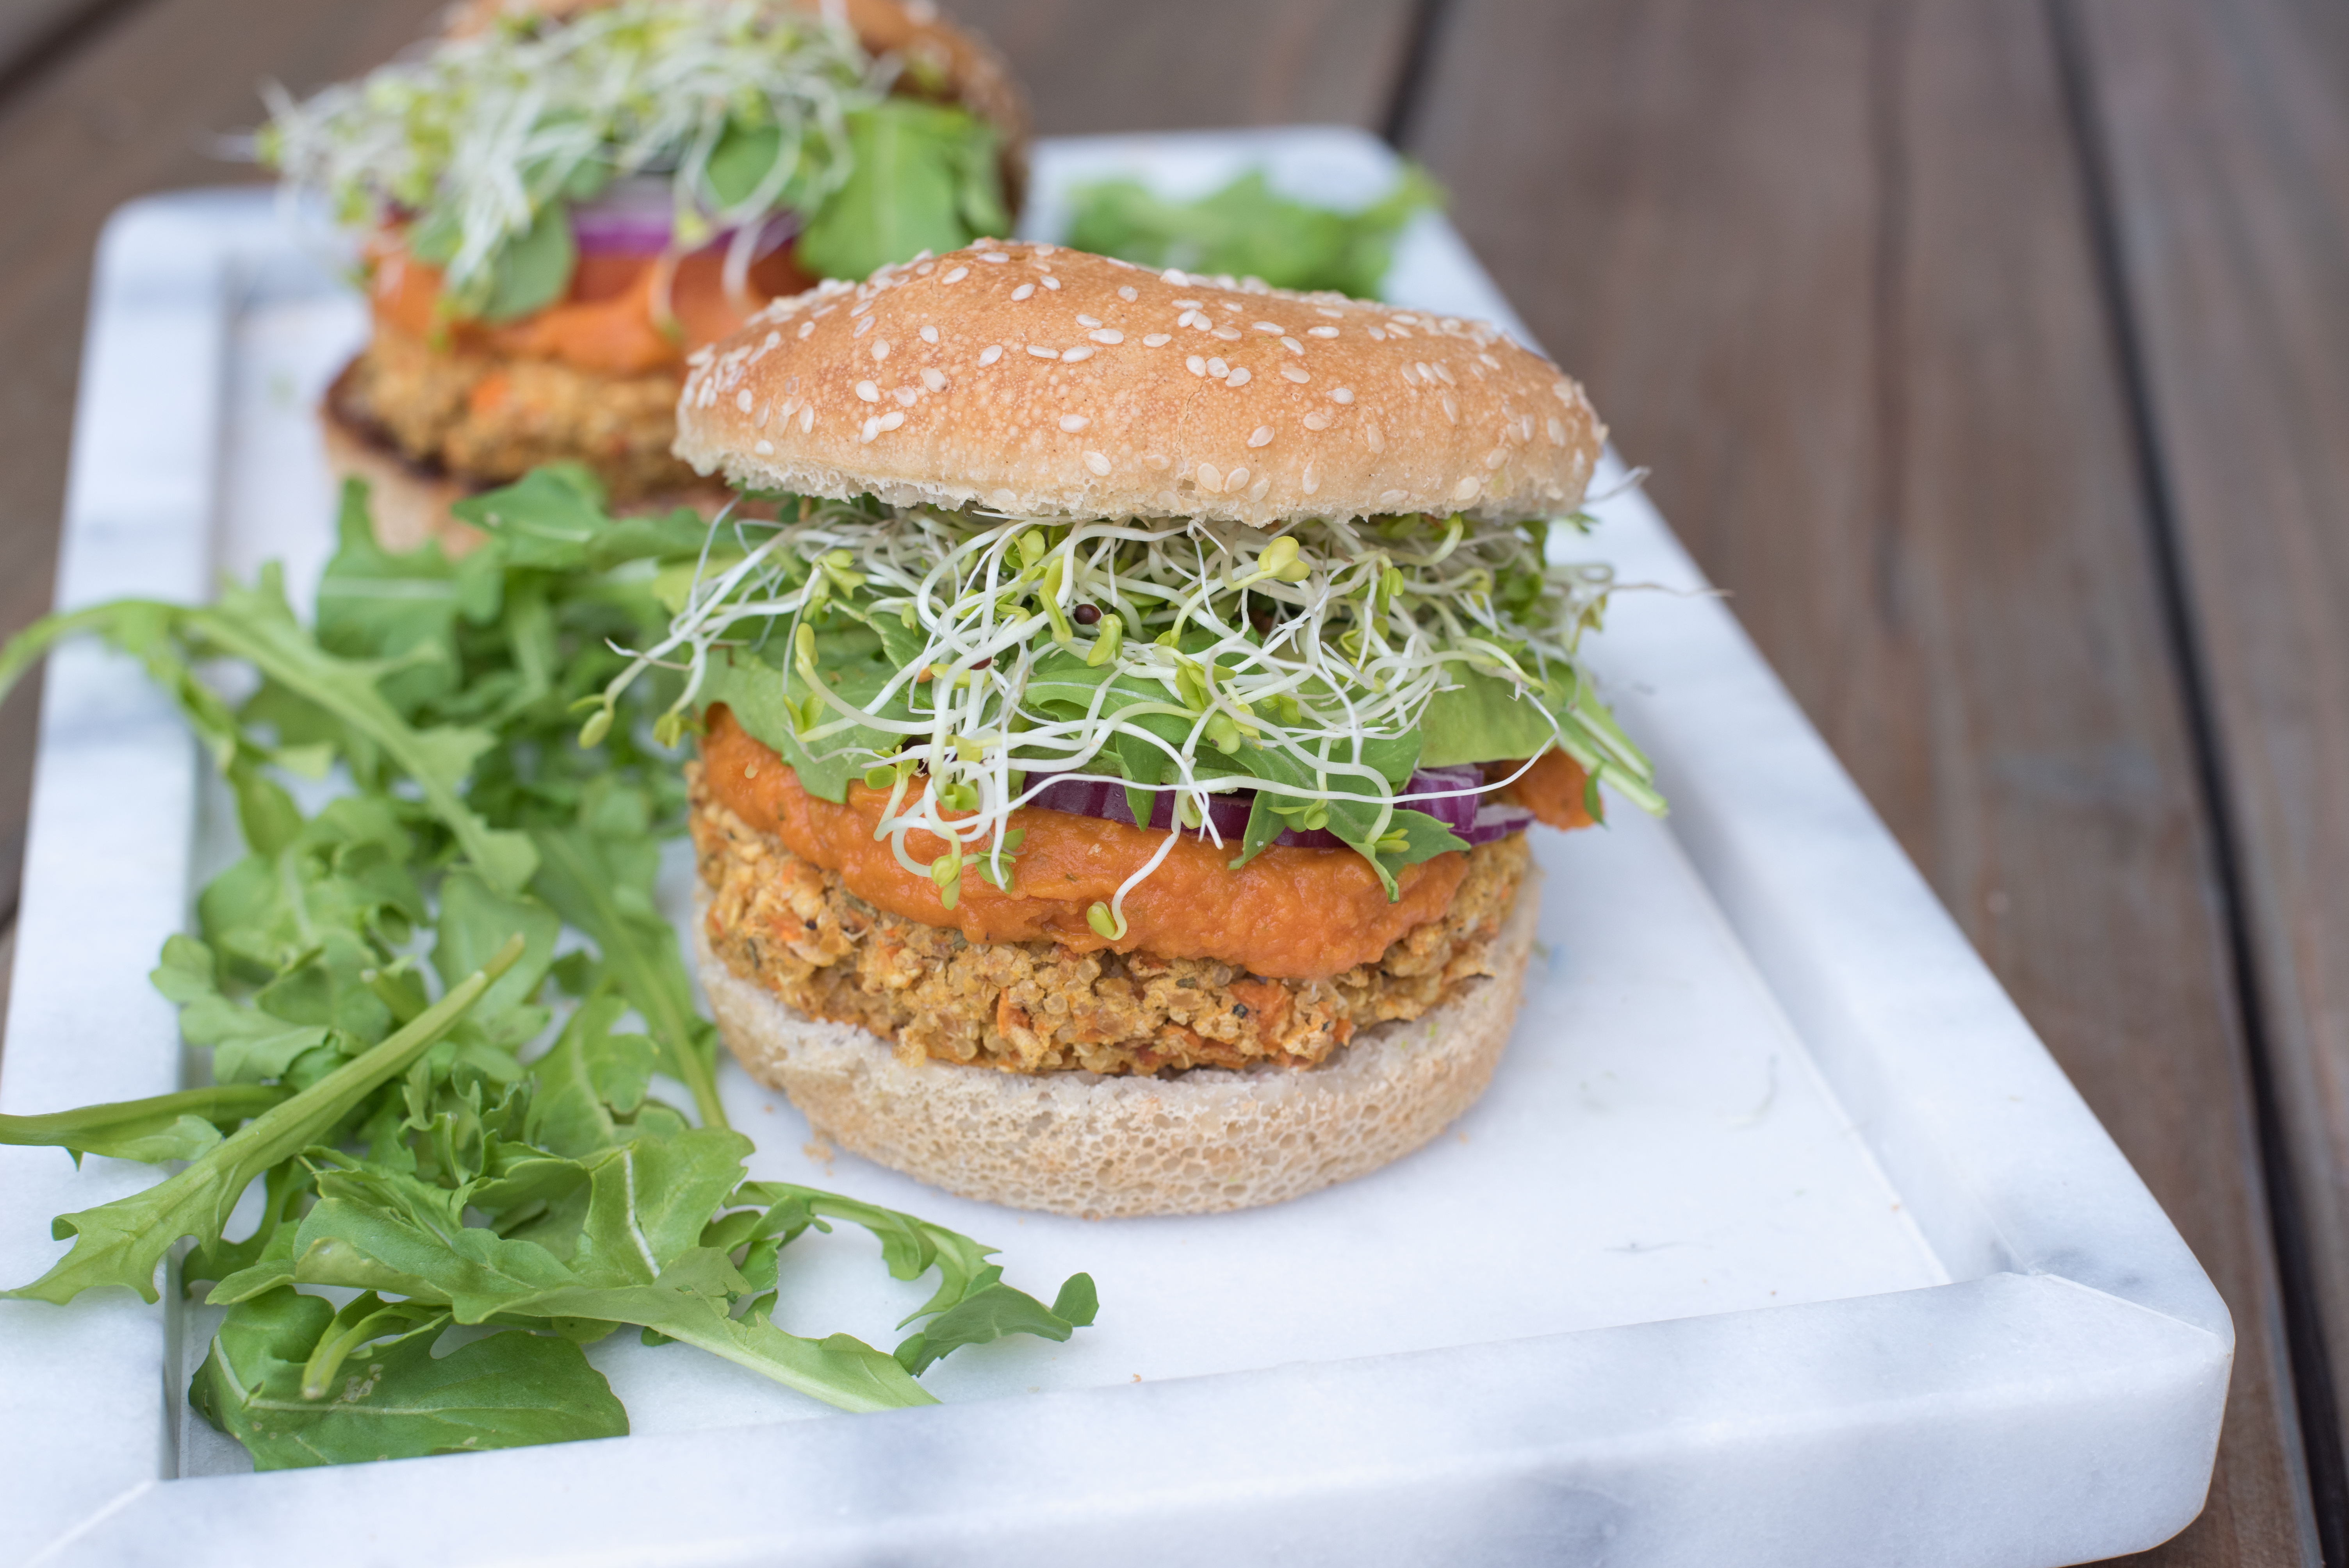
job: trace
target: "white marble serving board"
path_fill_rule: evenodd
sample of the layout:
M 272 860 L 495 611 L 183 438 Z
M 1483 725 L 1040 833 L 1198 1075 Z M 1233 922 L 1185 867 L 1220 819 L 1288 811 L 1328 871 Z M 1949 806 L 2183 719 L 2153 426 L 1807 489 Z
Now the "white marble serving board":
M 2182 1244 L 1642 498 L 1618 492 L 1578 554 L 1617 562 L 1626 582 L 1601 649 L 1610 698 L 1659 759 L 1676 815 L 1662 824 L 1619 808 L 1607 830 L 1535 835 L 1545 880 L 1541 940 L 1517 1033 L 1488 1096 L 1427 1150 L 1358 1182 L 1244 1215 L 1099 1223 L 1026 1214 L 946 1197 L 850 1156 L 824 1157 L 791 1106 L 726 1065 L 729 1114 L 760 1143 L 752 1169 L 913 1210 L 999 1245 L 1010 1277 L 1043 1294 L 1081 1267 L 1100 1284 L 1102 1321 L 1066 1346 L 1014 1340 L 961 1352 L 926 1377 L 946 1409 L 849 1420 L 712 1357 L 616 1336 L 592 1352 L 629 1408 L 634 1437 L 600 1445 L 262 1477 L 181 1398 L 214 1315 L 176 1305 L 0 1303 L 0 1557 L 137 1558 L 164 1541 L 187 1563 L 335 1540 L 357 1506 L 384 1558 L 645 1562 L 862 1561 L 938 1544 L 982 1561 L 1201 1561 L 1239 1542 L 1301 1562 L 1418 1562 L 1431 1542 L 1476 1561 L 2058 1563 L 2150 1545 L 2192 1517 L 2207 1482 L 2232 1338 L 2222 1307 Z M 305 598 L 331 545 L 331 491 L 310 410 L 365 321 L 248 192 L 135 203 L 109 231 L 93 310 L 60 603 L 138 592 L 183 598 L 275 559 Z M 51 670 L 1 1109 L 24 1112 L 174 1088 L 186 1067 L 143 975 L 202 875 L 235 848 L 189 742 L 127 662 L 77 649 Z M 1308 130 L 1043 143 L 1030 232 L 1054 232 L 1071 181 L 1131 168 L 1172 189 L 1202 188 L 1255 161 L 1325 201 L 1374 195 L 1392 160 L 1359 132 Z M 42 1221 L 142 1184 L 140 1168 L 0 1149 L 0 1276 L 28 1279 L 58 1253 Z M 805 1238 L 778 1321 L 882 1342 L 921 1291 L 887 1280 L 866 1240 Z M 1403 304 L 1515 322 L 1448 225 L 1431 218 L 1408 237 L 1389 287 Z M 744 1487 L 721 1521 L 667 1500 Z M 681 915 L 691 869 L 676 855 L 667 894 Z

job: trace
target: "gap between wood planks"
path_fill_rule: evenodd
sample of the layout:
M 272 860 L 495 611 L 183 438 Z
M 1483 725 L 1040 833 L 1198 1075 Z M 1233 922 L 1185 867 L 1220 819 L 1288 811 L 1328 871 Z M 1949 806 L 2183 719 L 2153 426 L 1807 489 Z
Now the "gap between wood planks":
M 2326 1568 L 2349 1568 L 2349 1468 L 2344 1468 L 2335 1383 L 2313 1273 L 2305 1208 L 2289 1161 L 2271 1056 L 2272 1039 L 2255 968 L 2235 808 L 2218 734 L 2208 662 L 2190 606 L 2172 480 L 2158 440 L 2137 303 L 2123 258 L 2111 162 L 2095 101 L 2094 71 L 2075 0 L 2046 0 L 2045 7 L 2064 105 L 2086 191 L 2091 252 L 2099 277 L 2157 573 L 2161 622 L 2182 695 L 2200 810 L 2215 859 L 2236 1008 L 2244 1032 L 2297 1410 L 2321 1550 Z

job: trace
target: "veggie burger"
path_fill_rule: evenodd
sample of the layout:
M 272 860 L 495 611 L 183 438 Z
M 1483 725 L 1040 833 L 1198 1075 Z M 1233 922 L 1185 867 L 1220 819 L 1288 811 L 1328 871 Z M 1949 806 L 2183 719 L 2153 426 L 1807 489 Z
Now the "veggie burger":
M 445 34 L 412 55 L 301 102 L 279 95 L 258 151 L 359 237 L 374 324 L 370 341 L 331 386 L 325 413 L 336 466 L 372 480 L 380 531 L 402 545 L 450 531 L 447 503 L 552 460 L 586 463 L 624 509 L 691 498 L 692 472 L 669 454 L 686 354 L 732 331 L 770 299 L 1007 227 L 1022 170 L 1025 114 L 999 58 L 916 0 L 476 0 L 457 9 Z
M 686 672 L 665 736 L 698 730 L 689 782 L 699 871 L 701 974 L 731 1049 L 833 1141 L 957 1194 L 1088 1216 L 1215 1211 L 1277 1202 L 1371 1171 L 1425 1143 L 1482 1092 L 1510 1033 L 1535 925 L 1537 878 L 1526 830 L 1588 824 L 1606 788 L 1658 810 L 1649 765 L 1597 699 L 1576 650 L 1605 606 L 1606 569 L 1553 564 L 1546 546 L 1571 539 L 1603 432 L 1578 386 L 1488 325 L 1132 265 L 1050 245 L 985 242 L 769 304 L 730 339 L 689 356 L 676 453 L 770 506 L 778 521 L 721 516 L 705 560 L 667 585 L 678 617 L 637 664 Z

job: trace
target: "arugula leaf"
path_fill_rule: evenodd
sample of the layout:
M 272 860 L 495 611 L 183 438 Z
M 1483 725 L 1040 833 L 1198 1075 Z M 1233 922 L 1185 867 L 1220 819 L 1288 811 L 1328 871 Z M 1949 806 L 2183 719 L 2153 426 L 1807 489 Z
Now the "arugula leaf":
M 85 1152 L 151 1163 L 196 1159 L 221 1141 L 223 1130 L 283 1101 L 292 1091 L 273 1086 L 231 1085 L 181 1091 L 131 1101 L 107 1103 L 42 1115 L 0 1115 L 0 1144 L 56 1146 L 68 1150 L 77 1165 Z
M 212 1426 L 243 1442 L 260 1470 L 494 1449 L 626 1435 L 629 1426 L 622 1405 L 574 1342 L 518 1331 L 497 1332 L 436 1358 L 432 1348 L 450 1324 L 446 1312 L 409 1314 L 363 1295 L 352 1306 L 363 1309 L 357 1324 L 318 1297 L 281 1286 L 233 1307 L 191 1386 L 189 1401 Z M 341 1374 L 340 1387 L 314 1394 L 304 1387 L 305 1376 L 331 1350 L 336 1364 L 362 1346 L 367 1352 L 356 1369 Z
M 575 827 L 539 829 L 534 834 L 540 865 L 533 888 L 564 921 L 589 937 L 618 992 L 641 1015 L 661 1052 L 664 1069 L 687 1086 L 704 1126 L 724 1127 L 727 1119 L 715 1082 L 716 1031 L 698 1015 L 676 935 L 653 902 L 659 851 L 647 834 L 640 798 L 609 789 L 592 798 Z
M 749 1140 L 724 1130 L 700 1128 L 664 1140 L 636 1140 L 585 1161 L 590 1196 L 567 1259 L 540 1242 L 511 1238 L 461 1222 L 465 1196 L 345 1161 L 320 1171 L 321 1201 L 304 1220 L 295 1243 L 295 1275 L 304 1283 L 377 1289 L 449 1307 L 459 1323 L 569 1318 L 637 1325 L 711 1352 L 844 1409 L 874 1409 L 936 1402 L 894 1359 L 844 1335 L 819 1341 L 786 1334 L 758 1315 L 734 1319 L 729 1304 L 750 1289 L 724 1252 L 698 1243 L 709 1217 L 738 1184 Z
M 957 248 L 984 234 L 1005 232 L 1010 224 L 1000 188 L 995 132 L 987 122 L 958 108 L 895 96 L 846 115 L 847 139 L 856 176 L 833 193 L 810 219 L 798 239 L 797 254 L 802 263 L 825 277 L 863 278 L 885 263 L 907 261 L 924 250 L 937 253 Z
M 997 1282 L 978 1290 L 930 1321 L 924 1329 L 899 1345 L 894 1357 L 910 1374 L 918 1375 L 951 1351 L 966 1346 L 987 1343 L 1011 1334 L 1026 1334 L 1065 1343 L 1077 1326 L 1090 1326 L 1098 1305 L 1090 1275 L 1080 1274 L 1070 1277 L 1053 1308 L 1047 1308 L 1030 1295 Z
M 2 1294 L 66 1304 L 83 1291 L 107 1284 L 129 1285 L 150 1303 L 157 1299 L 154 1273 L 165 1252 L 183 1234 L 217 1241 L 237 1201 L 254 1177 L 325 1136 L 375 1088 L 403 1071 L 466 1013 L 495 980 L 521 956 L 523 944 L 517 936 L 486 965 L 390 1038 L 253 1120 L 178 1173 L 145 1191 L 95 1209 L 60 1216 L 51 1225 L 56 1239 L 74 1238 L 73 1249 L 37 1281 Z
M 647 1105 L 649 1080 L 660 1063 L 660 1049 L 646 1035 L 615 1033 L 614 1026 L 626 1006 L 620 998 L 597 995 L 575 1009 L 554 1047 L 528 1068 L 534 1086 L 524 1135 L 530 1145 L 574 1161 L 626 1141 L 634 1117 Z
M 1251 170 L 1206 197 L 1190 202 L 1167 200 L 1135 180 L 1098 182 L 1077 191 L 1066 242 L 1074 247 L 1154 267 L 1256 277 L 1274 286 L 1301 290 L 1332 290 L 1357 297 L 1375 298 L 1392 263 L 1393 242 L 1413 216 L 1442 205 L 1442 190 L 1423 170 L 1413 163 L 1392 190 L 1361 211 L 1345 214 L 1274 193 L 1263 170 Z

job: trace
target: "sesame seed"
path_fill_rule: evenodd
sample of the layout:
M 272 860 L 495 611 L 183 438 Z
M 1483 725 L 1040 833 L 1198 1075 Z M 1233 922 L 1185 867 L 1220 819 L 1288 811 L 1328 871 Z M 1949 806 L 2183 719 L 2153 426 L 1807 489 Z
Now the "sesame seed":
M 854 390 L 857 397 L 865 402 L 877 402 L 879 395 L 875 383 L 868 379 L 858 382 L 855 386 Z
M 1328 428 L 1332 421 L 1327 414 L 1317 410 L 1307 414 L 1303 418 L 1303 423 L 1308 429 L 1318 431 Z
M 902 410 L 894 410 L 880 418 L 879 428 L 884 431 L 895 430 L 904 424 L 905 417 Z
M 1048 243 L 1035 245 L 1032 250 L 1032 255 L 1040 260 L 1049 257 L 1055 253 L 1057 247 Z
M 1220 285 L 1227 289 L 1234 289 L 1239 285 L 1227 274 L 1222 274 L 1217 279 Z M 1240 303 L 1233 301 L 1218 302 L 1220 308 L 1236 313 L 1241 309 Z
M 859 320 L 852 334 L 852 337 L 861 337 L 874 325 L 874 318 L 868 316 Z
M 920 329 L 920 335 L 924 342 L 932 345 L 937 344 L 939 340 L 939 335 L 936 325 L 926 325 Z
M 1255 330 L 1278 335 L 1284 332 L 1284 328 L 1278 324 L 1265 321 L 1258 321 L 1252 324 Z
M 990 345 L 981 351 L 978 363 L 982 366 L 993 365 L 1001 356 L 1003 350 L 999 345 Z
M 1533 440 L 1533 417 L 1529 414 L 1521 417 L 1516 427 L 1519 439 L 1528 444 Z
M 1300 355 L 1304 352 L 1302 345 L 1295 337 L 1284 335 L 1280 340 L 1285 347 L 1292 353 Z
M 932 393 L 943 392 L 947 385 L 947 378 L 942 373 L 934 367 L 926 367 L 921 373 L 921 378 L 925 387 Z
M 1342 311 L 1326 306 L 1315 306 L 1317 314 L 1333 319 L 1343 319 L 1344 315 Z M 1319 331 L 1324 329 L 1315 329 Z
M 1219 357 L 1213 357 L 1206 360 L 1206 370 L 1208 375 L 1219 379 L 1229 375 L 1229 367 L 1225 360 Z
M 1088 335 L 1093 341 L 1105 345 L 1113 346 L 1120 344 L 1123 341 L 1123 332 L 1113 328 L 1098 328 Z
M 1435 379 L 1434 374 L 1429 366 L 1423 362 L 1415 362 L 1413 367 L 1421 378 L 1431 382 Z
M 1319 475 L 1317 465 L 1309 461 L 1303 471 L 1302 480 L 1302 487 L 1305 494 L 1309 496 L 1317 493 L 1319 484 Z
M 1322 338 L 1334 338 L 1340 335 L 1340 328 L 1324 325 L 1309 328 L 1308 335 Z
M 1502 368 L 1499 361 L 1488 353 L 1479 352 L 1476 356 L 1478 360 L 1489 368 L 1495 370 Z
M 1162 346 L 1172 340 L 1171 335 L 1164 333 L 1155 333 L 1145 335 L 1143 341 L 1145 346 L 1154 347 Z
M 1247 481 L 1250 470 L 1244 466 L 1233 468 L 1225 478 L 1224 488 L 1227 492 L 1240 490 Z
M 1251 434 L 1247 444 L 1252 448 L 1259 448 L 1268 444 L 1274 438 L 1275 432 L 1270 426 L 1260 426 Z
M 1562 446 L 1567 443 L 1567 430 L 1562 421 L 1553 416 L 1547 421 L 1547 433 L 1554 443 Z
M 738 407 L 742 412 L 749 413 L 753 406 L 753 396 L 747 387 L 739 392 L 736 399 Z
M 1485 467 L 1489 469 L 1497 469 L 1506 462 L 1507 456 L 1506 448 L 1497 447 L 1486 453 L 1484 459 Z
M 1407 498 L 1407 492 L 1399 489 L 1385 490 L 1380 498 L 1381 506 L 1392 510 Z
M 1211 493 L 1220 493 L 1223 487 L 1223 478 L 1219 471 L 1211 465 L 1204 462 L 1197 466 L 1196 480 L 1202 489 Z
M 1024 283 L 1013 290 L 1010 297 L 1015 302 L 1023 301 L 1032 296 L 1037 290 L 1033 283 Z
M 1007 253 L 999 252 L 981 253 L 978 259 L 984 263 L 1007 263 L 1010 258 Z
M 1143 460 L 1145 466 L 1155 471 L 1163 472 L 1170 467 L 1170 459 L 1162 454 L 1151 453 L 1145 455 Z
M 911 387 L 900 387 L 892 389 L 891 397 L 904 407 L 912 407 L 918 399 L 918 394 Z
M 812 333 L 815 327 L 815 322 L 812 319 L 802 323 L 797 335 L 802 341 Z
M 1384 446 L 1382 434 L 1378 425 L 1373 421 L 1366 421 L 1364 427 L 1364 438 L 1372 453 L 1381 453 Z
M 1043 286 L 1049 290 L 1058 291 L 1061 285 L 1057 277 L 1047 275 L 1042 279 Z
M 1433 374 L 1448 386 L 1457 386 L 1456 380 L 1449 370 L 1448 366 L 1444 361 L 1437 361 L 1433 366 Z M 1423 374 L 1427 374 L 1427 367 L 1423 366 Z
M 815 416 L 815 409 L 812 402 L 802 407 L 800 418 L 801 429 L 805 433 L 812 430 Z
M 1457 401 L 1451 393 L 1447 392 L 1441 396 L 1441 403 L 1450 423 L 1457 424 L 1459 417 Z
M 968 269 L 965 266 L 957 266 L 941 276 L 941 284 L 951 284 L 958 282 L 968 276 Z
M 885 360 L 891 349 L 891 345 L 885 340 L 876 340 L 872 346 L 872 356 L 877 362 Z
M 1482 488 L 1482 480 L 1473 476 L 1462 480 L 1453 492 L 1453 499 L 1458 502 L 1465 502 L 1475 498 Z
M 1400 338 L 1408 338 L 1413 335 L 1403 327 L 1390 322 L 1387 325 L 1386 330 L 1391 335 Z
M 1378 327 L 1374 325 L 1367 329 L 1369 335 L 1375 341 L 1385 341 L 1386 335 Z
M 1226 384 L 1228 387 L 1237 388 L 1248 383 L 1251 377 L 1251 374 L 1245 366 L 1233 369 L 1226 379 Z
M 1031 344 L 1027 346 L 1026 352 L 1030 356 L 1044 359 L 1059 359 L 1061 356 L 1060 351 L 1044 346 Z
M 1187 357 L 1185 361 L 1186 367 L 1195 376 L 1205 376 L 1207 372 L 1207 362 L 1199 356 L 1194 355 Z
M 1214 335 L 1225 341 L 1237 341 L 1244 335 L 1238 329 L 1226 325 L 1216 329 Z
M 860 436 L 860 444 L 869 444 L 876 438 L 881 427 L 881 418 L 877 416 L 867 418 L 861 428 Z
M 1178 318 L 1176 325 L 1180 327 L 1190 327 L 1196 326 L 1203 330 L 1212 324 L 1195 311 L 1185 311 Z
M 1137 299 L 1136 290 L 1131 285 L 1122 285 L 1118 291 L 1119 297 L 1125 301 L 1131 303 Z
M 1553 384 L 1553 392 L 1569 407 L 1573 407 L 1575 402 L 1570 383 L 1562 379 Z
M 1396 313 L 1391 318 L 1391 323 L 1399 323 L 1408 325 L 1422 325 L 1421 319 L 1412 315 L 1401 313 Z
M 764 405 L 760 407 L 755 422 L 756 428 L 764 429 L 774 411 L 772 405 Z M 789 411 L 787 407 L 785 416 L 787 418 Z
M 1270 475 L 1257 480 L 1249 490 L 1248 494 L 1250 500 L 1260 502 L 1266 498 L 1271 486 Z
M 756 455 L 766 456 L 772 455 L 774 449 L 771 440 L 760 439 L 754 444 L 754 451 Z
M 1105 477 L 1111 472 L 1112 465 L 1104 454 L 1088 449 L 1081 457 L 1085 465 L 1094 475 Z
M 1347 387 L 1340 387 L 1332 390 L 1330 396 L 1332 401 L 1341 405 L 1350 405 L 1354 399 L 1353 390 Z
M 1180 268 L 1168 268 L 1162 274 L 1162 280 L 1174 286 L 1185 286 L 1190 281 Z
M 871 309 L 872 304 L 871 300 L 864 300 L 851 308 L 850 314 L 852 317 L 860 316 Z
M 1092 347 L 1086 346 L 1079 346 L 1063 351 L 1061 357 L 1065 362 L 1078 362 L 1091 357 L 1096 352 Z
M 1081 326 L 1089 328 L 1099 328 L 1102 324 L 1098 319 L 1087 315 L 1080 314 L 1075 318 L 1078 324 Z
M 1197 310 L 1203 308 L 1203 302 L 1195 299 L 1185 299 L 1173 300 L 1173 304 L 1179 309 L 1187 310 Z
M 1059 421 L 1061 429 L 1069 433 L 1080 432 L 1088 427 L 1091 422 L 1089 417 L 1074 414 L 1061 416 Z
M 1281 374 L 1285 378 L 1296 384 L 1305 384 L 1310 382 L 1309 373 L 1296 366 L 1283 366 Z

